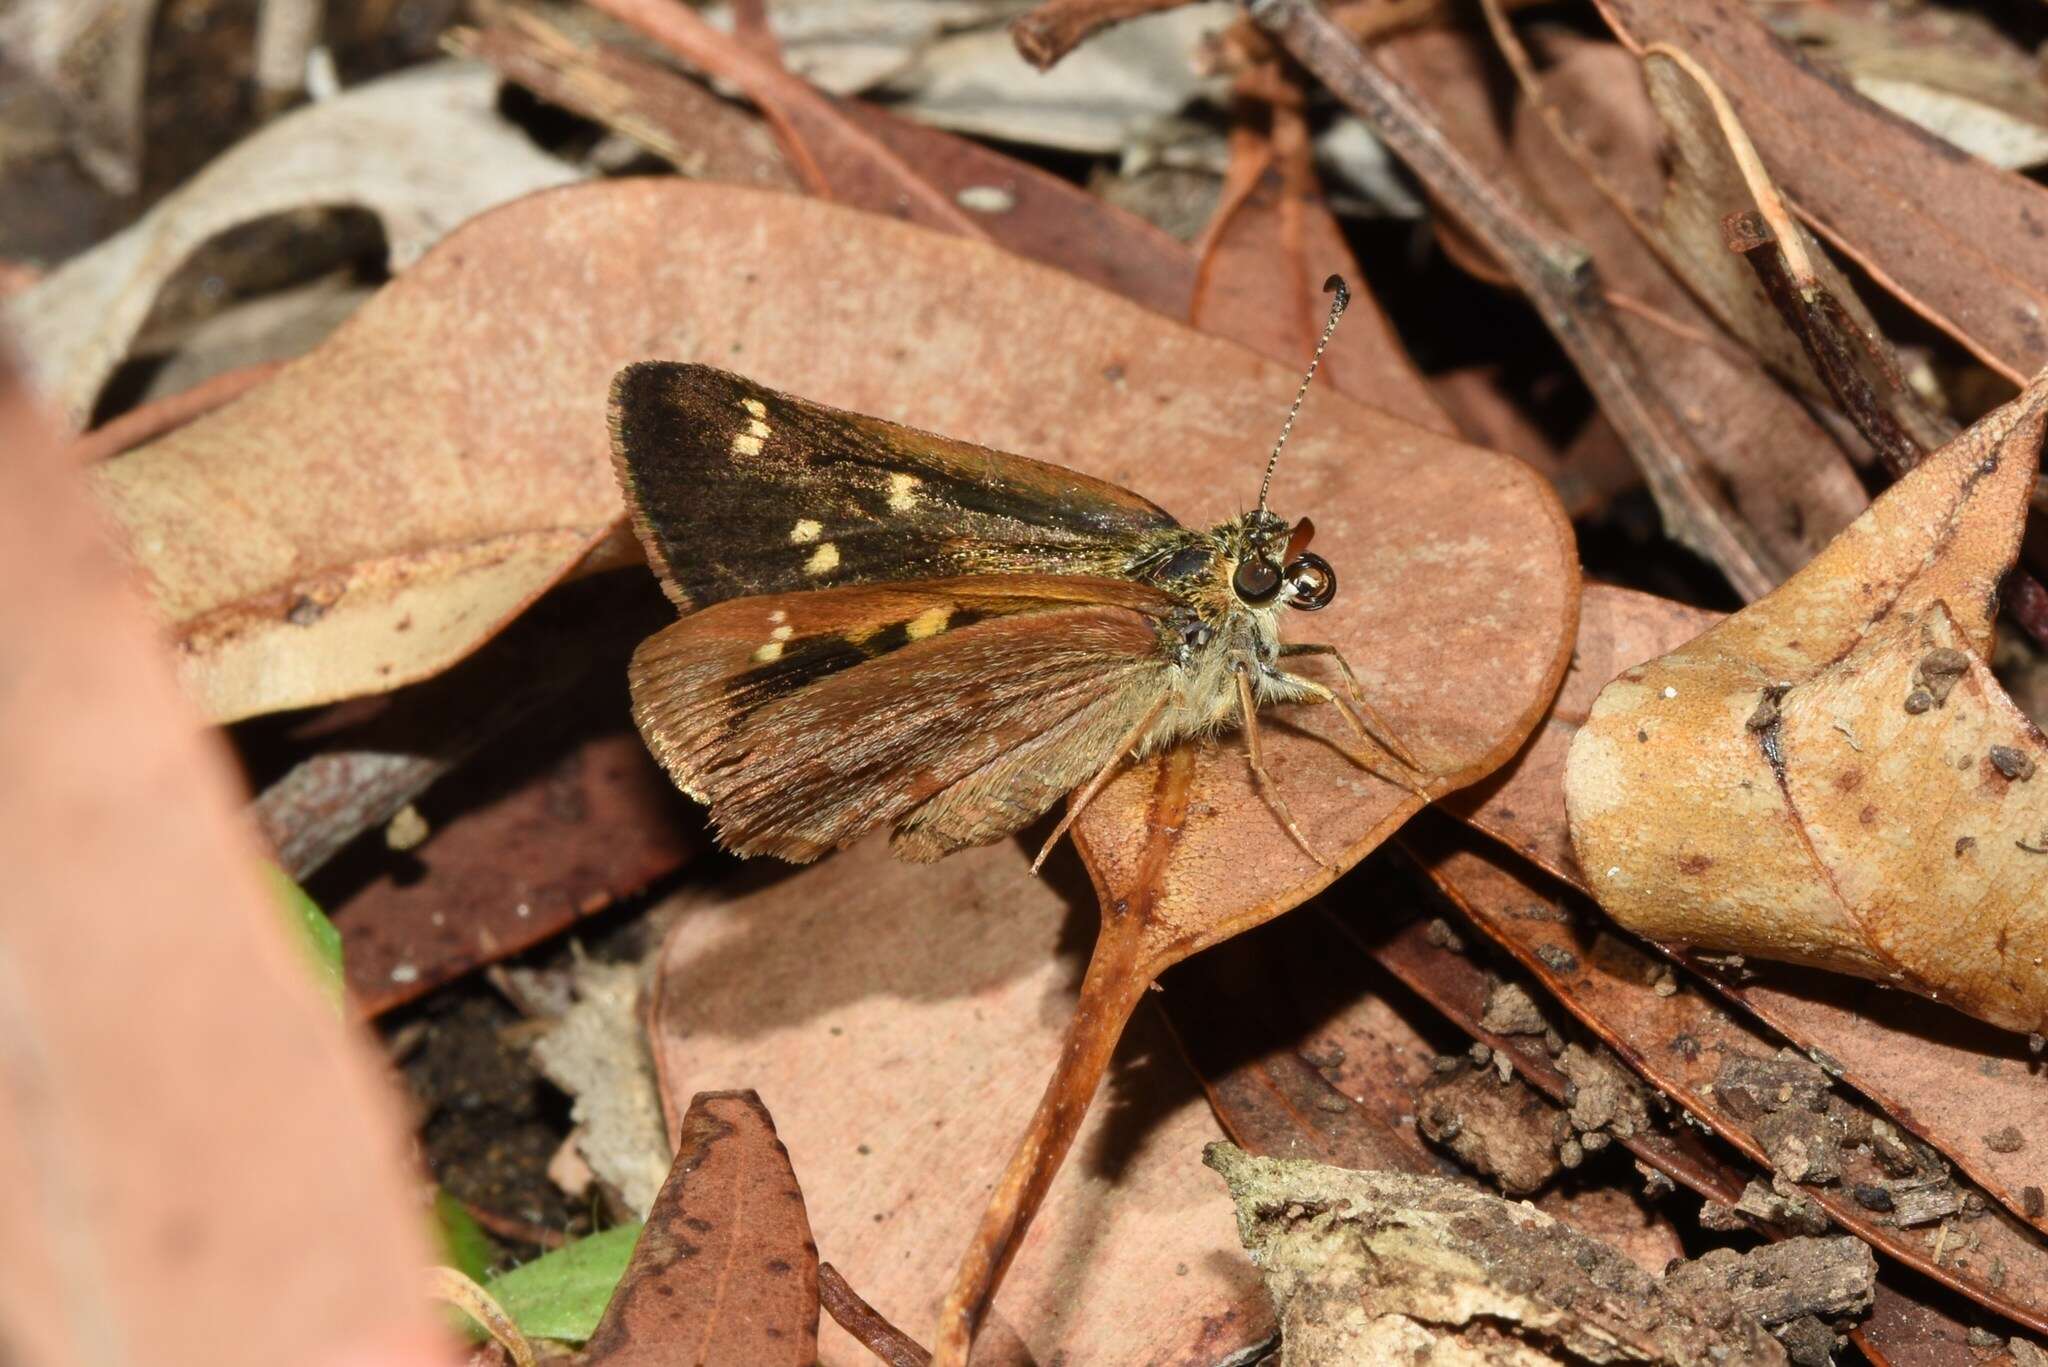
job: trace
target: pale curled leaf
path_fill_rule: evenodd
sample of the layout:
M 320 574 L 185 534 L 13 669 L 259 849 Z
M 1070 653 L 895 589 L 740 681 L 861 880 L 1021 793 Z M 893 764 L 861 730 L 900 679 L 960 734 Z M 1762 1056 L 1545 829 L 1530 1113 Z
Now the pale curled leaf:
M 1620 922 L 1651 938 L 1830 967 L 1927 993 L 2007 1028 L 2039 1031 L 2048 1020 L 2047 855 L 2048 789 L 2029 778 L 2042 740 L 1986 673 L 1998 581 L 2013 561 L 2038 458 L 2048 383 L 2038 383 L 1903 478 L 1807 567 L 1778 590 L 1668 655 L 1624 673 L 1604 690 L 1572 746 L 1564 780 L 1573 840 L 1591 890 Z
M 162 286 L 197 248 L 223 232 L 272 214 L 311 207 L 361 206 L 383 221 L 393 267 L 408 266 L 432 241 L 480 211 L 536 189 L 576 179 L 575 170 L 543 153 L 493 111 L 498 79 L 487 67 L 449 63 L 404 73 L 281 118 L 221 156 L 131 226 L 60 268 L 5 305 L 4 319 L 17 333 L 38 385 L 80 426 L 90 413 L 103 381 L 125 356 Z

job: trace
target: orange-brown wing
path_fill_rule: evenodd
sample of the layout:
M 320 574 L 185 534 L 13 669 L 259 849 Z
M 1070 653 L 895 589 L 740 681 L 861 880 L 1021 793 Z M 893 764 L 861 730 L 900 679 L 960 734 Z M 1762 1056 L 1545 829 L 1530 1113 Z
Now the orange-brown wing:
M 974 577 L 735 599 L 684 618 L 641 644 L 630 671 L 635 713 L 649 747 L 686 793 L 707 804 L 722 842 L 739 853 L 806 861 L 878 828 L 895 828 L 899 853 L 921 860 L 998 838 L 1029 823 L 1094 772 L 1166 685 L 1168 661 L 1159 633 L 1171 600 L 1128 580 L 1046 575 Z
M 645 361 L 618 372 L 610 395 L 615 465 L 637 532 L 667 592 L 685 609 L 744 596 L 941 577 L 1034 574 L 1116 575 L 1151 538 L 1179 526 L 1169 515 L 1132 492 L 1071 470 L 799 399 L 710 366 Z

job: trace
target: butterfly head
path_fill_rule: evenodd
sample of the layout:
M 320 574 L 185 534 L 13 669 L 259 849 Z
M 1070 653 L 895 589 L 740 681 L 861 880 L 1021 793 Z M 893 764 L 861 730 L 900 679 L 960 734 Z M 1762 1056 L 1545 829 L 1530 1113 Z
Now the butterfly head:
M 1301 610 L 1314 611 L 1328 606 L 1336 594 L 1336 575 L 1327 560 L 1306 550 L 1316 530 L 1311 520 L 1304 518 L 1291 526 L 1269 510 L 1259 509 L 1244 516 L 1221 537 L 1234 562 L 1230 575 L 1230 590 L 1240 604 L 1253 609 L 1269 609 L 1284 604 Z

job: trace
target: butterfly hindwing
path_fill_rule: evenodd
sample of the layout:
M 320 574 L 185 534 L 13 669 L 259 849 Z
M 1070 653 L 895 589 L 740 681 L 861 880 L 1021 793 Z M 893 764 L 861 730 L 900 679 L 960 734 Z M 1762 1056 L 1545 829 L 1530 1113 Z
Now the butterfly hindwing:
M 1132 492 L 1077 472 L 794 398 L 709 366 L 647 361 L 625 368 L 612 383 L 611 416 L 615 464 L 641 541 L 671 597 L 685 610 L 739 597 L 912 579 L 1036 573 L 1118 575 L 1144 537 L 1177 527 L 1172 517 Z
M 1020 829 L 1106 763 L 1120 738 L 1167 685 L 1157 623 L 1172 606 L 1163 594 L 1129 580 L 1061 575 L 1005 575 L 834 589 L 729 600 L 685 617 L 641 645 L 630 672 L 636 715 L 653 751 L 684 790 L 709 805 L 723 842 L 738 852 L 808 860 L 874 829 L 894 828 L 900 853 L 925 860 Z

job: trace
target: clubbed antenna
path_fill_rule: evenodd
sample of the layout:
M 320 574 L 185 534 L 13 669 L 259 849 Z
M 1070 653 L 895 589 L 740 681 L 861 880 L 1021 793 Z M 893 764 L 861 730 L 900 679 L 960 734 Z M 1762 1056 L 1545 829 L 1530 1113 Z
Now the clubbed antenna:
M 1350 296 L 1348 289 L 1340 276 L 1333 274 L 1325 282 L 1323 288 L 1334 295 L 1327 322 L 1268 461 L 1261 487 L 1257 510 L 1265 512 L 1272 478 L 1281 452 L 1287 440 L 1311 382 L 1338 323 L 1348 304 Z

